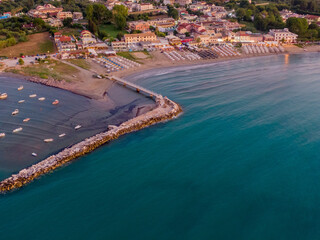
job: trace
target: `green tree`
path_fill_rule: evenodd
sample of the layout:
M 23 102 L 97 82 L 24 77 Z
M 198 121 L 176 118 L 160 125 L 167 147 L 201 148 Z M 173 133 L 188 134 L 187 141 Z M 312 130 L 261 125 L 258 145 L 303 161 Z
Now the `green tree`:
M 291 17 L 293 18 L 288 18 L 286 22 L 287 26 L 290 31 L 299 35 L 299 37 L 302 37 L 306 32 L 308 28 L 308 23 L 306 19 L 301 18 L 297 18 Z
M 246 15 L 246 10 L 243 8 L 239 8 L 238 10 L 237 8 L 236 15 L 238 20 L 241 21 L 243 20 Z
M 113 20 L 116 26 L 119 30 L 124 30 L 127 24 L 128 10 L 129 9 L 122 5 L 115 5 L 113 9 Z
M 66 27 L 70 27 L 72 23 L 73 19 L 71 18 L 67 18 L 63 19 L 63 25 Z
M 122 15 L 115 15 L 114 19 L 116 27 L 117 27 L 117 29 L 121 30 L 125 29 L 126 25 L 127 25 L 126 20 L 126 18 Z
M 177 9 L 176 9 L 171 5 L 167 5 L 168 11 L 168 16 L 174 18 L 176 20 L 180 19 L 179 18 L 179 14 Z
M 21 58 L 20 57 L 18 61 L 19 65 L 24 65 L 24 60 Z
M 123 38 L 124 34 L 120 32 L 119 32 L 116 37 L 117 37 L 118 40 L 121 40 Z
M 124 16 L 126 18 L 128 15 L 128 8 L 122 5 L 115 5 L 113 9 L 113 14 L 120 15 Z

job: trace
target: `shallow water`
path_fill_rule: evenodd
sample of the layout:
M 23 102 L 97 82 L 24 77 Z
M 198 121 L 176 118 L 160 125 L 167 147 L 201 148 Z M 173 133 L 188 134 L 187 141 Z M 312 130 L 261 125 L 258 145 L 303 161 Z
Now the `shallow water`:
M 41 85 L 10 77 L 0 77 L 0 92 L 5 92 L 9 94 L 8 99 L 0 101 L 0 132 L 6 133 L 6 137 L 0 140 L 0 180 L 17 171 L 43 159 L 59 151 L 65 147 L 69 146 L 97 133 L 107 130 L 108 125 L 112 124 L 116 125 L 135 116 L 132 108 L 145 104 L 152 103 L 152 101 L 140 95 L 116 85 L 112 87 L 109 102 L 100 102 L 62 90 Z M 43 139 L 53 138 L 55 142 L 49 143 L 45 143 Z M 10 115 L 15 109 L 19 109 L 19 114 L 14 116 Z M 18 133 L 12 133 L 13 130 L 20 127 L 24 129 Z M 57 105 L 51 105 L 56 98 L 61 102 Z M 16 89 L 21 85 L 25 86 L 21 92 Z M 37 98 L 30 98 L 29 94 L 37 94 Z M 78 125 L 83 126 L 78 131 L 73 128 Z M 38 101 L 39 97 L 45 97 L 45 101 Z M 38 153 L 37 158 L 31 155 L 32 152 Z M 62 138 L 58 138 L 61 133 L 67 134 Z M 22 122 L 26 118 L 30 118 L 30 122 Z M 25 103 L 18 103 L 19 100 L 25 100 Z
M 85 239 L 190 239 L 194 240 L 231 239 L 317 239 L 320 234 L 320 158 L 318 152 L 320 148 L 320 54 L 313 54 L 286 56 L 273 56 L 213 64 L 205 67 L 183 68 L 178 70 L 166 69 L 166 74 L 156 71 L 130 79 L 183 105 L 184 113 L 179 119 L 155 126 L 124 136 L 65 167 L 58 170 L 13 193 L 0 197 L 0 236 L 4 239 Z

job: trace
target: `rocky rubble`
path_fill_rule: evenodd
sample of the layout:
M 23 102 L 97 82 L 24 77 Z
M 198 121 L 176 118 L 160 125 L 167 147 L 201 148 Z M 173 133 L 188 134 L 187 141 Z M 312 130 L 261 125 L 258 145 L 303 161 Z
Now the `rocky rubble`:
M 109 126 L 109 131 L 101 133 L 86 139 L 70 147 L 65 149 L 57 154 L 51 156 L 46 159 L 23 170 L 0 182 L 0 193 L 4 193 L 19 188 L 32 181 L 38 177 L 51 171 L 67 163 L 76 158 L 86 154 L 92 151 L 98 147 L 125 134 L 136 131 L 154 124 L 172 119 L 179 115 L 183 111 L 179 105 L 165 97 L 160 96 L 156 98 L 157 107 L 151 111 L 122 123 L 120 126 Z

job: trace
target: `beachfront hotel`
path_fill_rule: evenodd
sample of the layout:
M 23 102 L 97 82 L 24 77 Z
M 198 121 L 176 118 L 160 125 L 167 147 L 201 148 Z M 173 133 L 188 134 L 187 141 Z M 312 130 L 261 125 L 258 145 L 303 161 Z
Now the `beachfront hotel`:
M 148 42 L 153 42 L 157 40 L 157 38 L 155 34 L 151 32 L 147 32 L 149 33 L 132 34 L 125 34 L 124 37 L 126 43 L 131 43 Z

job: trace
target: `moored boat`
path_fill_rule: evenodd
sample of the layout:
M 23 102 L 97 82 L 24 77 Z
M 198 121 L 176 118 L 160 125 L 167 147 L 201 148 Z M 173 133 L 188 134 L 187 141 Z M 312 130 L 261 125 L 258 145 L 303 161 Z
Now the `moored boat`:
M 17 115 L 19 112 L 18 108 L 17 110 L 16 108 L 12 113 L 12 115 Z
M 81 128 L 82 126 L 81 125 L 77 125 L 77 127 L 76 125 L 74 129 L 77 130 Z
M 18 89 L 18 91 L 20 91 L 24 89 L 25 88 L 21 85 Z
M 44 101 L 45 99 L 45 97 L 41 97 L 37 99 L 40 101 Z
M 21 126 L 20 128 L 15 129 L 14 128 L 13 133 L 16 133 L 22 131 L 23 129 Z
M 0 100 L 3 100 L 7 98 L 8 96 L 8 94 L 7 93 L 4 93 L 0 94 Z
M 33 151 L 32 156 L 37 157 L 37 153 L 34 153 Z
M 54 105 L 55 105 L 59 104 L 59 100 L 56 99 L 56 100 L 51 103 Z
M 24 100 L 19 100 L 18 103 L 24 103 L 26 101 Z
M 54 139 L 50 138 L 48 139 L 44 139 L 44 142 L 49 143 L 49 142 L 53 142 Z
M 62 134 L 61 135 L 60 133 L 59 138 L 61 138 L 67 135 L 64 133 Z
M 0 138 L 3 138 L 7 135 L 5 133 L 0 133 Z
M 30 98 L 34 98 L 38 95 L 34 94 L 29 95 Z
M 27 118 L 23 120 L 23 122 L 27 122 L 30 121 L 30 118 Z

